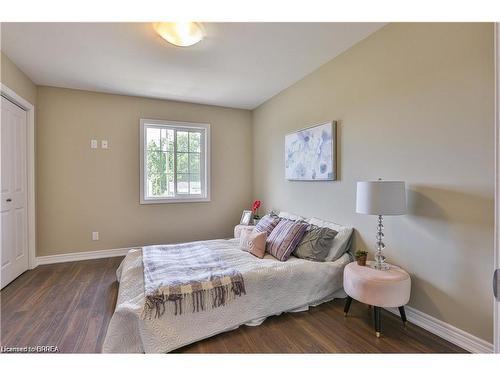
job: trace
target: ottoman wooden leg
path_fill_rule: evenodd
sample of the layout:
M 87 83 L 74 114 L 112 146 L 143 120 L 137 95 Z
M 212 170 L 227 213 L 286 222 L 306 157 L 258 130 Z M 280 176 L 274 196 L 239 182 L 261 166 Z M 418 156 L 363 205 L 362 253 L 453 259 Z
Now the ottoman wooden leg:
M 405 327 L 407 327 L 407 320 L 405 311 L 404 306 L 399 306 L 401 307 L 398 307 L 400 314 L 402 320 Z
M 381 307 L 375 306 L 374 307 L 374 322 L 375 330 L 377 338 L 380 337 L 381 331 Z
M 352 298 L 349 296 L 348 295 L 345 302 L 344 311 L 344 316 L 347 316 L 350 306 L 352 302 Z

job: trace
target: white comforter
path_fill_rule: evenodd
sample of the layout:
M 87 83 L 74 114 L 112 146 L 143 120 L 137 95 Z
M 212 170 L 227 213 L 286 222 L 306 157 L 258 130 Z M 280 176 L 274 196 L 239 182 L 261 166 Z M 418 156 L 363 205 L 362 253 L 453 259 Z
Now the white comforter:
M 116 308 L 109 325 L 102 352 L 144 352 L 149 353 L 168 352 L 180 347 L 237 327 L 243 324 L 254 325 L 260 324 L 267 317 L 289 311 L 302 311 L 311 306 L 345 295 L 342 288 L 343 269 L 350 260 L 349 255 L 345 254 L 335 262 L 313 262 L 292 257 L 287 262 L 280 262 L 268 254 L 263 260 L 238 249 L 238 239 L 205 241 L 204 244 L 214 250 L 230 266 L 236 269 L 243 275 L 247 294 L 232 301 L 228 305 L 211 310 L 180 315 L 164 314 L 160 319 L 142 320 L 140 316 L 144 305 L 144 290 L 142 252 L 140 249 L 130 251 L 117 271 L 117 278 L 120 283 Z

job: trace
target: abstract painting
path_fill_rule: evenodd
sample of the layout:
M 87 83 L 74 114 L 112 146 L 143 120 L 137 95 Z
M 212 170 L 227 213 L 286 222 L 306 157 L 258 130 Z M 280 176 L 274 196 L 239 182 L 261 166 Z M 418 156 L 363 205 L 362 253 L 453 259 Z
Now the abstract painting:
M 336 180 L 336 121 L 326 123 L 307 128 L 285 136 L 285 176 L 287 180 L 302 180 L 315 181 Z

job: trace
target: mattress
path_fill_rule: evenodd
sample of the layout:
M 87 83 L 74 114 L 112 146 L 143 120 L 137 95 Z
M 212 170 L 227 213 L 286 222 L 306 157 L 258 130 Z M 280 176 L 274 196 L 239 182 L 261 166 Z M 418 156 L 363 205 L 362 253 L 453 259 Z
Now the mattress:
M 221 240 L 201 241 L 231 267 L 236 269 L 243 275 L 247 294 L 232 301 L 225 306 L 210 310 L 179 315 L 165 314 L 158 319 L 144 320 L 140 318 L 144 303 L 144 287 L 142 253 L 141 249 L 130 250 L 117 271 L 117 279 L 120 283 L 115 311 L 110 321 L 102 350 L 106 353 L 165 353 L 194 342 L 230 330 L 235 329 L 244 324 L 257 325 L 263 322 L 266 317 L 286 312 L 303 311 L 309 307 L 328 301 L 336 297 L 345 297 L 342 287 L 344 266 L 350 262 L 350 256 L 346 253 L 334 262 L 314 262 L 293 257 L 283 263 L 268 255 L 262 260 L 239 249 L 239 241 L 235 239 Z

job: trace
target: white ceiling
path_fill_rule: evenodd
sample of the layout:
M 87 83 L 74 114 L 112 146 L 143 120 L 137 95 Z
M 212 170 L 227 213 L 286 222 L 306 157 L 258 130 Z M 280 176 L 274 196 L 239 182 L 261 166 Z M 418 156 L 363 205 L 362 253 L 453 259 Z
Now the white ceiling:
M 156 34 L 149 23 L 1 23 L 1 50 L 38 85 L 44 85 L 216 105 L 239 108 L 252 109 L 333 58 L 384 25 L 383 23 L 205 23 L 206 38 L 200 43 L 188 48 L 176 47 L 167 43 Z

